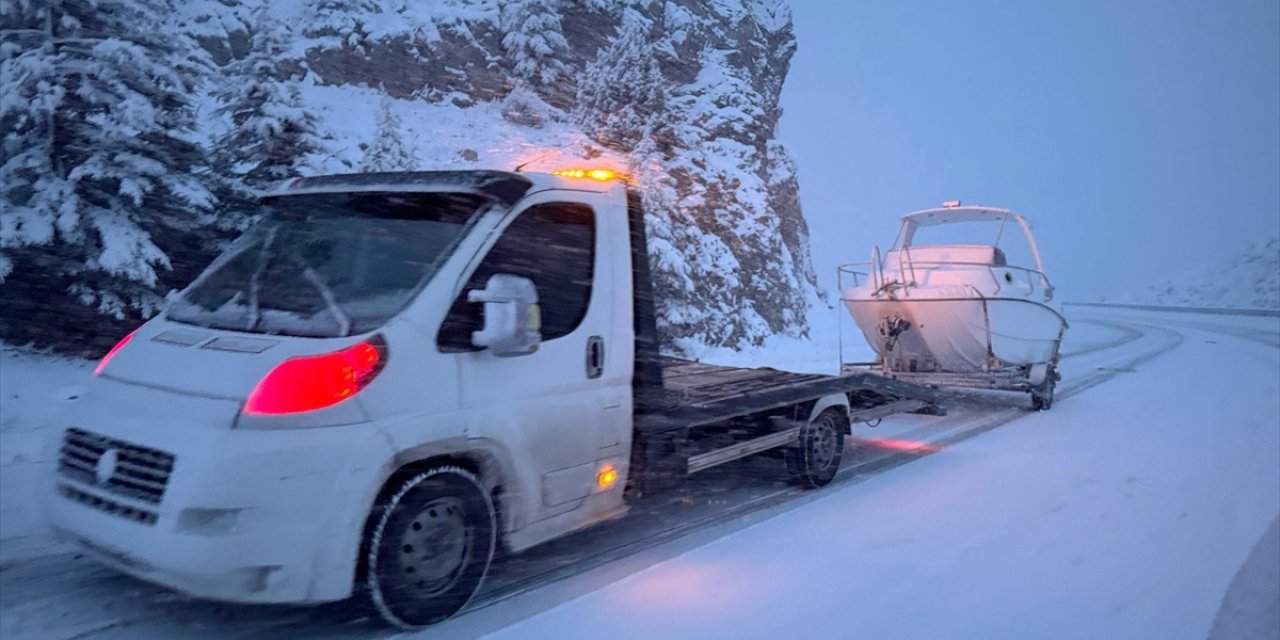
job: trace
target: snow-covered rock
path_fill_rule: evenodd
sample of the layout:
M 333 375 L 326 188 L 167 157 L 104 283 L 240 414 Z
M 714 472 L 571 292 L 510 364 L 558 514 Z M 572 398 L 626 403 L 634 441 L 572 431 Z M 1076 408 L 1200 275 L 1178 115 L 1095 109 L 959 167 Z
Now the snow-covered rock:
M 1126 295 L 1110 301 L 1140 304 L 1233 308 L 1280 309 L 1280 236 L 1249 244 L 1246 249 L 1233 257 L 1210 264 L 1201 265 L 1188 269 L 1144 290 Z

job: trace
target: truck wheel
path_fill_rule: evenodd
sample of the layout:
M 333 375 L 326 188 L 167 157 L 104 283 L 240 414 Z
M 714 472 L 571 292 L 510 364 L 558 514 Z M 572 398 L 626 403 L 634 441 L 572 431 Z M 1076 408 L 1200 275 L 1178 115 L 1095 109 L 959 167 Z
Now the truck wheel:
M 804 487 L 815 488 L 824 486 L 832 481 L 838 471 L 842 457 L 846 424 L 839 411 L 827 409 L 802 429 L 797 444 L 786 449 L 784 455 L 791 481 Z
M 368 545 L 366 584 L 372 603 L 384 620 L 400 628 L 417 628 L 441 622 L 461 610 L 477 591 L 487 571 L 495 550 L 496 532 L 495 510 L 490 496 L 475 475 L 459 467 L 441 466 L 414 476 L 400 485 L 375 516 L 376 522 L 371 531 Z

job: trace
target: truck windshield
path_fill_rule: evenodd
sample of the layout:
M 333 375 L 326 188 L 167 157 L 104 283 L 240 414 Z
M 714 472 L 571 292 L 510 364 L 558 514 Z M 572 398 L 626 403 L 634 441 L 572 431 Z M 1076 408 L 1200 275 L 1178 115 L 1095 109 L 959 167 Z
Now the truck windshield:
M 261 218 L 177 298 L 166 312 L 170 320 L 214 328 L 260 333 L 316 337 L 338 337 L 376 330 L 403 309 L 451 252 L 467 225 L 489 201 L 479 195 L 460 193 L 373 193 L 288 194 L 259 202 Z

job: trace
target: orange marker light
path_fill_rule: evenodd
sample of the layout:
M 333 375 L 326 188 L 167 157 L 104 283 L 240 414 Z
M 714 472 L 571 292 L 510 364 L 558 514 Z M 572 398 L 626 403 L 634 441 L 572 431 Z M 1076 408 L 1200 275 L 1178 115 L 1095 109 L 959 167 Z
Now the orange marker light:
M 606 169 L 565 169 L 553 171 L 551 175 L 570 178 L 588 178 L 600 181 L 604 181 L 613 180 L 619 178 L 618 174 L 614 171 Z
M 617 479 L 617 472 L 615 468 L 612 464 L 606 464 L 601 466 L 597 474 L 597 488 L 601 490 L 608 489 L 616 483 Z

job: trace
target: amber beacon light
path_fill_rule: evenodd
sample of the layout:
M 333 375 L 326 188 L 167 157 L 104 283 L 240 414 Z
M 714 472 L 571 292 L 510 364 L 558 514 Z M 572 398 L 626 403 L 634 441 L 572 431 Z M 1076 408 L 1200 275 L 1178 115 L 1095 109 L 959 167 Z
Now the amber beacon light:
M 552 175 L 569 178 L 587 178 L 600 181 L 618 180 L 619 176 L 617 172 L 607 169 L 563 169 L 554 171 L 553 170 Z

